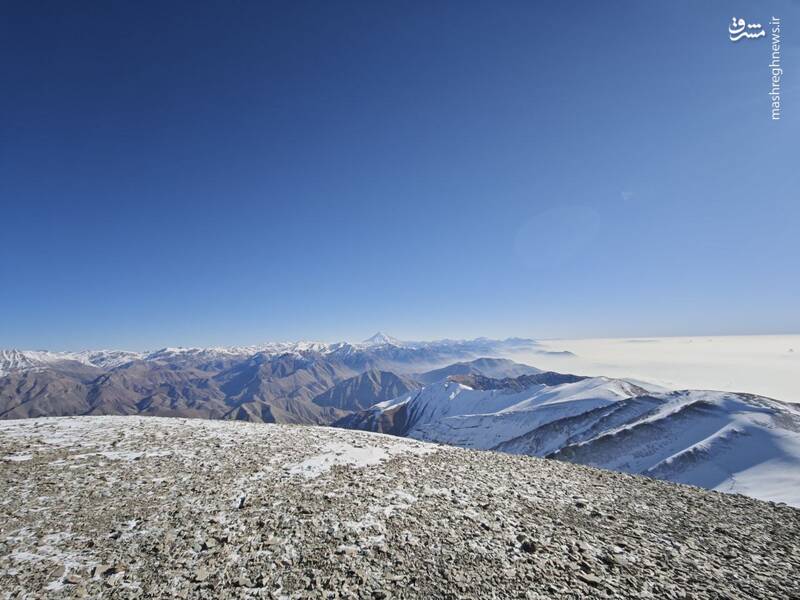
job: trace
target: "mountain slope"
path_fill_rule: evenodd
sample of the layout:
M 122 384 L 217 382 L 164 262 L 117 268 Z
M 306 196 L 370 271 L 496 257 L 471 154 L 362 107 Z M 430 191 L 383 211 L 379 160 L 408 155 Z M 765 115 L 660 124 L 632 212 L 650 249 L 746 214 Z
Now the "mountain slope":
M 693 391 L 653 394 L 627 381 L 602 378 L 561 379 L 554 374 L 538 374 L 507 380 L 478 379 L 481 390 L 453 381 L 439 382 L 336 421 L 337 426 L 384 432 L 465 447 L 547 457 L 769 499 L 800 506 L 800 411 L 795 406 L 747 394 Z
M 551 421 L 615 402 L 619 399 L 640 393 L 640 389 L 626 382 L 601 378 L 592 378 L 553 386 L 534 384 L 520 391 L 509 389 L 476 390 L 452 381 L 427 386 L 418 393 L 405 395 L 397 399 L 376 405 L 372 410 L 383 410 L 408 402 L 408 427 L 404 434 L 421 440 L 441 442 L 477 449 L 492 449 L 501 443 L 530 431 Z
M 314 404 L 324 407 L 331 407 L 347 411 L 358 411 L 363 410 L 377 403 L 402 395 L 420 386 L 414 380 L 389 372 L 373 369 L 338 383 L 312 400 Z
M 657 407 L 616 427 L 582 441 L 574 441 L 553 454 L 554 458 L 664 479 L 722 491 L 739 493 L 800 506 L 800 412 L 795 406 L 751 395 L 716 392 L 684 391 L 664 395 Z
M 344 415 L 343 411 L 313 404 L 311 400 L 340 381 L 353 375 L 353 371 L 344 365 L 323 359 L 315 360 L 289 355 L 280 356 L 270 359 L 258 354 L 252 359 L 236 362 L 231 367 L 224 360 L 217 365 L 228 367 L 219 371 L 208 362 L 179 365 L 159 360 L 133 360 L 107 371 L 72 361 L 61 361 L 48 367 L 14 371 L 0 378 L 0 418 L 81 415 L 132 415 L 175 416 L 311 424 L 328 423 Z
M 430 445 L 406 439 L 319 427 L 296 427 L 216 421 L 128 417 L 80 417 L 0 422 L 0 461 L 4 500 L 0 523 L 0 596 L 12 598 L 247 598 L 266 597 L 309 598 L 342 597 L 377 598 L 800 598 L 798 539 L 800 535 L 800 511 L 754 500 L 556 461 Z
M 15 372 L 20 372 L 51 369 L 58 370 L 73 370 L 82 366 L 109 369 L 143 357 L 140 353 L 121 351 L 101 351 L 64 352 L 6 350 L 0 349 L 0 376 Z
M 453 376 L 478 375 L 493 378 L 515 377 L 526 374 L 536 374 L 542 371 L 530 366 L 518 363 L 508 359 L 483 357 L 467 362 L 458 362 L 439 369 L 432 370 L 415 376 L 415 379 L 423 383 L 430 384 L 445 380 Z
M 0 377 L 0 419 L 15 419 L 27 417 L 58 416 L 65 414 L 85 414 L 90 408 L 88 397 L 91 387 L 87 380 L 91 380 L 91 376 L 86 378 L 74 373 L 61 373 L 47 370 L 43 371 L 27 370 L 10 373 Z

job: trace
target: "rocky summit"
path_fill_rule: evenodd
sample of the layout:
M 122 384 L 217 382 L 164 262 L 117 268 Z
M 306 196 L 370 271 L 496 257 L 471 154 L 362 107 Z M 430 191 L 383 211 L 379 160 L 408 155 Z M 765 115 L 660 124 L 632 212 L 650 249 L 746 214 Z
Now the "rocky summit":
M 800 509 L 557 461 L 441 446 L 371 433 L 316 427 L 179 419 L 104 416 L 31 419 L 0 422 L 0 598 L 593 598 L 800 598 Z

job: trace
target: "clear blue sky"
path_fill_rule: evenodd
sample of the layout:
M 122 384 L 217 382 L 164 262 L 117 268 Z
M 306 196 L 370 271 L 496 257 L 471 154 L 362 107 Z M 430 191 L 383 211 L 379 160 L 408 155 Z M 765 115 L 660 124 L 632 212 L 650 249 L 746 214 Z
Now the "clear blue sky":
M 361 339 L 380 329 L 401 338 L 496 336 L 612 336 L 800 332 L 800 10 L 796 2 L 452 2 L 5 2 L 0 27 L 0 234 L 0 347 L 64 349 L 253 343 L 277 339 Z M 774 13 L 783 20 L 783 120 L 769 120 L 769 43 L 764 39 L 729 42 L 727 28 L 732 15 L 765 24 Z

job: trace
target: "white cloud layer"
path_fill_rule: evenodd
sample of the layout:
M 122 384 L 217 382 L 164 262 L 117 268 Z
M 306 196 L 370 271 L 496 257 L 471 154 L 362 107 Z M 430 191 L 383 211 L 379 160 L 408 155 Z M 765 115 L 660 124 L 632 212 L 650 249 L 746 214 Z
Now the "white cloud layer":
M 672 389 L 709 389 L 753 393 L 784 401 L 800 403 L 800 335 L 765 335 L 761 336 L 736 336 L 553 340 L 541 341 L 542 347 L 548 351 L 570 351 L 576 356 L 537 353 L 513 358 L 540 368 L 584 375 L 603 375 L 636 379 Z

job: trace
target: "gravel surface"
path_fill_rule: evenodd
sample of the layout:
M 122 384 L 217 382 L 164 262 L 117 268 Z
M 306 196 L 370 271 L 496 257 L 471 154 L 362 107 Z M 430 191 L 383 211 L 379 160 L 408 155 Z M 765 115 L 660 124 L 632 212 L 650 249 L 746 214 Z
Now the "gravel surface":
M 800 509 L 548 460 L 438 446 L 388 436 L 326 428 L 141 417 L 75 417 L 0 422 L 0 598 L 685 598 L 800 598 Z

